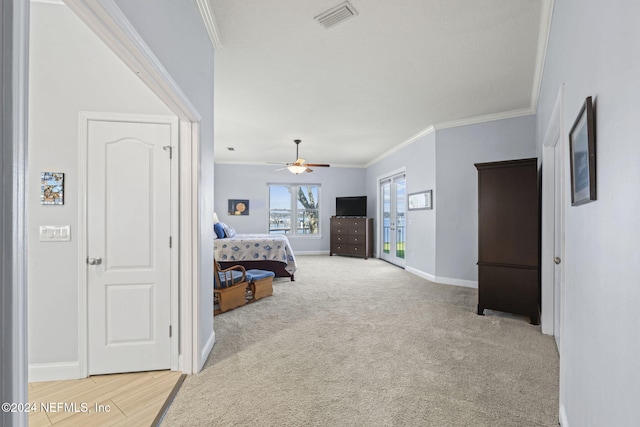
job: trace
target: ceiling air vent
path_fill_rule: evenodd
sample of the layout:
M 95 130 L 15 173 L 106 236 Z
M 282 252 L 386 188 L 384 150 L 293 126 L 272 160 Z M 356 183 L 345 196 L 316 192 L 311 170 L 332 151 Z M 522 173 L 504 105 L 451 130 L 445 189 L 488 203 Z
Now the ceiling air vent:
M 323 26 L 326 28 L 329 28 L 351 17 L 358 15 L 358 13 L 352 5 L 347 1 L 319 15 L 314 18 L 316 20 Z

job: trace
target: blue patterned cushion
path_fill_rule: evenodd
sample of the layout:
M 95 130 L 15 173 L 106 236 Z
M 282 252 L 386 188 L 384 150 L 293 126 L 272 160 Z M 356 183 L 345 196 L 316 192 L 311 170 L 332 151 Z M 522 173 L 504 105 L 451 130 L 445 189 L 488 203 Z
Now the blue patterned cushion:
M 216 234 L 217 238 L 224 238 L 225 236 L 225 232 L 223 226 L 220 224 L 222 223 L 215 223 L 214 226 L 215 236 Z
M 231 227 L 223 223 L 221 223 L 225 233 L 225 237 L 230 238 L 234 237 L 236 235 L 236 231 Z
M 226 288 L 242 281 L 242 271 L 232 270 L 228 272 L 218 272 L 220 284 L 220 288 Z

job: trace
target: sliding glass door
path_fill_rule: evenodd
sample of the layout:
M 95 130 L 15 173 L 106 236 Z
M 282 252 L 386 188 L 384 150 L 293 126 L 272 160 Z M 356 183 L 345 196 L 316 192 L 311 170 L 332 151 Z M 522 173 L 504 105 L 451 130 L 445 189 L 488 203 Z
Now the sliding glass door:
M 380 220 L 381 252 L 381 258 L 396 265 L 405 267 L 406 218 L 406 179 L 404 173 L 385 178 L 380 181 L 380 195 L 381 205 Z

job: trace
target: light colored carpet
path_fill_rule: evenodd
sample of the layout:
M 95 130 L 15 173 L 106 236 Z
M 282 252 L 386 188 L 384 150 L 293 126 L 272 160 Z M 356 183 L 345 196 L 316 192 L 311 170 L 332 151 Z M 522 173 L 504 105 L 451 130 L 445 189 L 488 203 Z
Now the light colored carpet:
M 187 378 L 166 416 L 162 426 L 552 426 L 558 426 L 558 356 L 553 338 L 541 334 L 540 327 L 528 324 L 528 318 L 487 311 L 485 316 L 476 315 L 477 290 L 467 288 L 434 284 L 380 260 L 322 256 L 299 256 L 295 282 L 279 279 L 274 281 L 274 296 L 215 317 L 216 343 L 203 371 Z

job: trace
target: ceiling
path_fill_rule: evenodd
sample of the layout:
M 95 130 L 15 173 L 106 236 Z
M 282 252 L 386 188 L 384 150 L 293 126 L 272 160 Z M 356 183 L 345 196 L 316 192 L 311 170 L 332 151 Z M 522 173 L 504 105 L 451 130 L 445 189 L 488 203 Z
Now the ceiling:
M 339 4 L 343 0 L 209 0 L 213 27 L 219 39 L 215 57 L 215 162 L 241 163 L 292 162 L 296 160 L 294 139 L 301 139 L 300 156 L 312 163 L 330 163 L 334 166 L 364 167 L 432 129 L 534 113 L 550 17 L 550 0 L 349 0 L 357 14 L 329 28 L 324 27 L 313 18 Z

